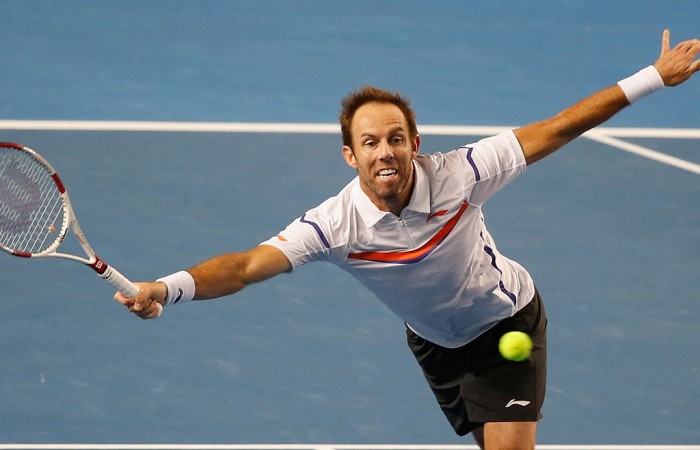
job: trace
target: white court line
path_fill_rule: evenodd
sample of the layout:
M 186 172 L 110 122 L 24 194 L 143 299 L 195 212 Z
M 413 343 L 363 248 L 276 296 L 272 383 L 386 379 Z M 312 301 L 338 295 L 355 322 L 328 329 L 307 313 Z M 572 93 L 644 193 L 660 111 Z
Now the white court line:
M 257 444 L 0 444 L 0 449 L 15 450 L 475 450 L 479 448 L 475 445 L 431 445 L 427 444 L 415 445 L 400 445 L 386 444 L 382 445 L 362 444 Z M 700 445 L 537 445 L 536 450 L 700 450 Z
M 700 129 L 674 128 L 626 128 L 604 127 L 598 127 L 590 132 L 600 132 L 613 137 L 647 138 L 680 139 L 700 139 Z
M 340 132 L 340 125 L 317 123 L 271 123 L 237 122 L 169 122 L 147 121 L 46 121 L 0 120 L 0 129 L 22 130 L 75 131 L 143 131 L 166 132 L 216 132 L 281 133 L 335 134 Z
M 109 131 L 216 132 L 303 133 L 335 134 L 340 132 L 340 125 L 324 123 L 277 123 L 255 122 L 175 122 L 153 121 L 101 121 L 79 120 L 0 120 L 0 129 L 11 130 Z M 598 133 L 614 137 L 700 139 L 700 129 L 678 128 L 629 128 L 599 127 L 590 132 Z M 422 125 L 418 127 L 421 134 L 431 135 L 458 135 L 487 136 L 515 128 L 517 126 L 463 126 L 441 125 Z
M 0 120 L 0 129 L 12 130 L 109 131 L 176 132 L 227 132 L 250 133 L 289 133 L 336 134 L 340 132 L 339 125 L 320 123 L 276 123 L 232 122 L 173 122 L 151 121 L 58 121 L 36 120 Z M 582 135 L 587 138 L 668 165 L 695 173 L 700 175 L 700 165 L 615 138 L 624 137 L 629 138 L 700 139 L 700 129 L 628 128 L 599 127 Z M 487 136 L 499 133 L 516 127 L 494 126 L 464 126 L 424 125 L 419 127 L 419 133 L 426 135 L 448 135 Z
M 591 130 L 583 135 L 583 136 L 595 141 L 654 160 L 661 163 L 692 172 L 696 174 L 700 174 L 700 165 L 678 158 L 668 155 L 664 153 L 631 143 L 606 135 L 605 130 Z

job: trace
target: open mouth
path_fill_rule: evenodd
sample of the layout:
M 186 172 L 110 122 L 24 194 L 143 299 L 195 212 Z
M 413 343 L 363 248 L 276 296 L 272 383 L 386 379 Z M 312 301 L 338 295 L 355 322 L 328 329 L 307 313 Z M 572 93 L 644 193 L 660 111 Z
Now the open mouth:
M 398 171 L 395 169 L 383 169 L 379 171 L 377 176 L 381 179 L 387 179 L 392 177 L 398 174 Z

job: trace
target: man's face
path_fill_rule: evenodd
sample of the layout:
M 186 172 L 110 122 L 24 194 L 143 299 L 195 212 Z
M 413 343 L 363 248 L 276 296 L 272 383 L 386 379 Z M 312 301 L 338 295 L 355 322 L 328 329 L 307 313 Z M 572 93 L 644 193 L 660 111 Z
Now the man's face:
M 401 110 L 393 104 L 372 102 L 364 105 L 357 110 L 354 116 L 351 129 L 352 137 L 352 147 L 343 146 L 343 155 L 347 163 L 358 171 L 361 187 L 365 193 L 380 210 L 389 211 L 398 216 L 403 208 L 409 203 L 414 181 L 412 160 L 417 156 L 420 143 L 419 135 L 411 140 L 407 122 Z

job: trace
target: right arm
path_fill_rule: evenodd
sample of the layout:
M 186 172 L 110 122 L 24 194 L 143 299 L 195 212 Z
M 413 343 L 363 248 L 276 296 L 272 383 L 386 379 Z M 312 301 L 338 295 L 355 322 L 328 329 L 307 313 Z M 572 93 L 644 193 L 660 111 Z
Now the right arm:
M 281 273 L 290 271 L 292 267 L 286 256 L 277 248 L 267 245 L 261 245 L 248 251 L 239 253 L 227 253 L 207 260 L 187 270 L 193 278 L 195 283 L 195 289 L 194 300 L 200 300 L 216 298 L 236 293 L 250 284 L 263 281 Z M 131 298 L 126 297 L 119 293 L 115 294 L 115 300 L 127 307 L 133 313 L 144 319 L 148 319 L 158 317 L 168 295 L 166 283 L 161 282 L 136 283 L 141 290 L 135 297 Z
M 195 280 L 195 301 L 220 297 L 235 293 L 247 286 L 247 285 L 263 281 L 281 273 L 290 271 L 292 267 L 286 256 L 277 248 L 267 245 L 262 245 L 243 253 L 229 253 L 215 257 L 187 270 Z

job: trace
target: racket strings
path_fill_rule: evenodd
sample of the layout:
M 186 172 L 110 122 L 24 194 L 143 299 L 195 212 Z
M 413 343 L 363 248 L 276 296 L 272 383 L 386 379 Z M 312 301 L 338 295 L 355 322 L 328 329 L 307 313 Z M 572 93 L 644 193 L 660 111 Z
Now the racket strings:
M 25 246 L 27 253 L 38 253 L 49 247 L 53 242 L 50 238 L 56 238 L 61 227 L 61 223 L 58 221 L 62 212 L 63 203 L 60 195 L 55 195 L 57 192 L 54 185 L 51 180 L 42 179 L 41 184 L 47 184 L 39 190 L 41 197 L 40 207 L 36 210 L 35 215 L 27 232 L 22 235 L 23 239 L 19 241 Z
M 32 254 L 40 253 L 50 248 L 62 239 L 65 219 L 63 199 L 52 177 L 52 173 L 42 164 L 27 153 L 13 148 L 1 148 L 0 153 L 0 243 L 7 248 L 17 252 Z

